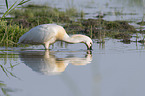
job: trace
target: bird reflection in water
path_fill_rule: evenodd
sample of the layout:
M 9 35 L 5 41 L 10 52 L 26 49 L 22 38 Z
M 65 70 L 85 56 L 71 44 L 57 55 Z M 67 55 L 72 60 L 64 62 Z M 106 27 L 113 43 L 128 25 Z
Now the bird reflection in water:
M 91 63 L 92 59 L 92 54 L 90 54 L 90 52 L 85 53 L 87 54 L 82 54 L 85 56 L 81 57 L 77 56 L 73 56 L 73 55 L 72 53 L 70 57 L 70 52 L 69 55 L 65 54 L 65 52 L 63 52 L 63 56 L 64 54 L 68 56 L 64 56 L 64 58 L 62 55 L 58 57 L 58 55 L 56 58 L 55 52 L 50 52 L 47 50 L 45 51 L 26 51 L 20 52 L 20 57 L 22 62 L 32 69 L 32 70 L 40 73 L 49 75 L 58 74 L 64 71 L 65 71 L 65 70 L 68 65 L 68 64 L 79 65 L 85 65 L 89 63 Z M 80 55 L 79 53 L 78 55 Z

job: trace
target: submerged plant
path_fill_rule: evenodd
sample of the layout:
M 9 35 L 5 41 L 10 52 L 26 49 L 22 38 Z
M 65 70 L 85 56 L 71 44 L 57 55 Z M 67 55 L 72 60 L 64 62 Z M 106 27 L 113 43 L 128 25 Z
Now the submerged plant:
M 0 96 L 4 96 L 2 95 L 7 96 L 11 96 L 9 94 L 10 92 L 14 92 L 15 90 L 12 89 L 7 87 L 6 83 L 5 85 L 3 81 L 0 81 Z M 0 70 L 2 70 L 2 73 L 3 71 L 8 78 L 10 74 L 11 76 L 17 78 L 12 72 L 8 70 L 10 68 L 5 67 L 5 64 L 0 64 Z M 14 66 L 15 66 L 17 65 L 12 65 L 10 62 L 10 67 L 12 70 Z M 1 61 L 1 63 L 2 63 L 2 62 Z
M 10 96 L 9 93 L 10 92 L 12 92 L 15 91 L 10 88 L 8 88 L 6 84 L 5 85 L 3 81 L 0 81 L 0 96 Z

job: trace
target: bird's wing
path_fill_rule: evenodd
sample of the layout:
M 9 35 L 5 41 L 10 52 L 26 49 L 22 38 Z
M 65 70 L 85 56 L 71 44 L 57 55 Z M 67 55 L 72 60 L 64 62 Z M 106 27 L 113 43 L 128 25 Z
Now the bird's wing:
M 19 43 L 34 44 L 41 44 L 48 41 L 52 38 L 54 38 L 54 37 L 56 33 L 54 29 L 50 27 L 46 26 L 39 26 L 32 28 L 29 32 L 25 33 L 19 40 Z

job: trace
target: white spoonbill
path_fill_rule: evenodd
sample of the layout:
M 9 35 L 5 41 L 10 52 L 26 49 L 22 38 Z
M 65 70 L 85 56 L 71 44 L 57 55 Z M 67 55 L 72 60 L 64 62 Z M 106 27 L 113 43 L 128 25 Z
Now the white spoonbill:
M 92 50 L 92 43 L 93 43 L 91 39 L 92 38 L 90 38 L 87 36 L 79 34 L 73 35 L 71 37 L 68 35 L 63 27 L 55 24 L 42 24 L 44 25 L 39 25 L 31 29 L 23 35 L 20 38 L 18 43 L 25 44 L 30 44 L 34 45 L 43 44 L 46 50 L 50 49 L 49 48 L 49 45 L 53 44 L 54 43 L 56 42 L 54 41 L 63 41 L 69 43 L 82 43 L 86 44 L 88 50 Z

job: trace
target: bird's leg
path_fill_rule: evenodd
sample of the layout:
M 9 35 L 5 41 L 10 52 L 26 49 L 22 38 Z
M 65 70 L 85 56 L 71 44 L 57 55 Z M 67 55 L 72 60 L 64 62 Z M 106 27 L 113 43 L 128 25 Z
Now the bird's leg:
M 49 42 L 45 42 L 44 46 L 46 51 L 47 50 L 49 49 Z
M 50 57 L 49 52 L 49 50 L 46 50 L 45 53 L 44 57 L 47 58 L 49 58 Z

